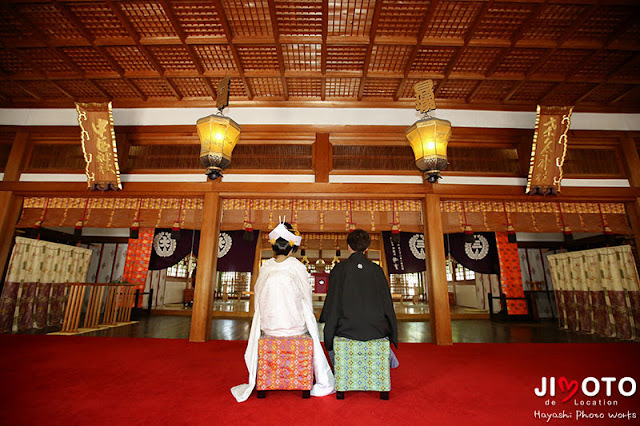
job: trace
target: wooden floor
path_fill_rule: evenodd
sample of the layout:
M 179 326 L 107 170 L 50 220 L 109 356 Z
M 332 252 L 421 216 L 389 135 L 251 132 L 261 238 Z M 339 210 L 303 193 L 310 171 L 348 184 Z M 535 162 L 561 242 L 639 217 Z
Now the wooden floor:
M 619 342 L 620 340 L 592 335 L 566 331 L 559 329 L 556 322 L 548 321 L 533 323 L 501 323 L 488 320 L 452 320 L 453 343 L 596 343 Z M 185 316 L 149 316 L 141 315 L 137 319 L 139 323 L 120 327 L 83 334 L 87 336 L 132 337 L 188 339 L 190 324 L 190 318 Z M 232 319 L 214 318 L 212 322 L 211 338 L 215 340 L 247 340 L 250 330 L 251 320 L 247 318 Z M 399 342 L 404 343 L 431 342 L 430 323 L 427 321 L 400 321 L 398 325 L 399 329 Z M 323 324 L 319 324 L 319 330 L 322 331 Z

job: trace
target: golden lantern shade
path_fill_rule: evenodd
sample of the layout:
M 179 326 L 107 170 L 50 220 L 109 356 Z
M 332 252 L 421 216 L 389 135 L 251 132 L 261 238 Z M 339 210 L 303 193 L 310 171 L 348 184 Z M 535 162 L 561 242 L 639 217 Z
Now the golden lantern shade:
M 196 125 L 201 144 L 200 159 L 203 166 L 207 168 L 207 176 L 212 180 L 222 176 L 222 170 L 226 168 L 230 165 L 231 161 L 232 152 L 239 138 L 241 131 L 241 127 L 234 121 L 230 118 L 219 115 L 212 115 L 198 119 Z
M 447 147 L 451 134 L 451 125 L 450 121 L 429 117 L 416 122 L 406 130 L 405 134 L 409 142 L 414 153 L 416 166 L 424 173 L 424 179 L 431 183 L 436 183 L 440 176 L 440 171 L 445 170 L 448 164 L 447 155 Z

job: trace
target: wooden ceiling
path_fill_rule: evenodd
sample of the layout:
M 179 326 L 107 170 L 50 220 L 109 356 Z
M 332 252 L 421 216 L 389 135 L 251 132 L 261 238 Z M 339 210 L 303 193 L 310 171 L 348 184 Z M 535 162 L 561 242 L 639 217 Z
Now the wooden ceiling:
M 640 111 L 640 8 L 637 1 L 557 0 L 468 1 L 460 0 L 100 0 L 4 1 L 0 7 L 0 107 L 69 107 L 78 102 L 113 100 L 115 107 L 176 106 L 214 106 L 218 79 L 231 76 L 231 105 L 281 106 L 362 106 L 411 107 L 414 83 L 427 78 L 435 80 L 437 105 L 442 108 L 535 109 L 535 104 L 576 105 L 582 111 Z

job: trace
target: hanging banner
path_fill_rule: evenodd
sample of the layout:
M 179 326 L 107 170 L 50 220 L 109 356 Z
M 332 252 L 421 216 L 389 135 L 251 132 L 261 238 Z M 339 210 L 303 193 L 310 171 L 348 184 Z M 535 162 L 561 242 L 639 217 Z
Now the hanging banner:
M 122 190 L 114 128 L 111 102 L 108 103 L 75 103 L 78 114 L 78 120 L 81 130 L 81 141 L 86 164 L 85 171 L 89 190 Z
M 200 231 L 196 230 L 180 229 L 180 240 L 171 239 L 171 228 L 156 228 L 153 243 L 153 248 L 149 264 L 149 270 L 160 270 L 168 268 L 175 265 L 191 253 L 197 258 L 199 250 L 200 236 Z
M 465 233 L 456 233 L 446 234 L 444 239 L 445 245 L 445 252 L 451 255 L 455 260 L 466 268 L 478 273 L 489 274 L 499 273 L 499 261 L 497 248 L 495 234 L 490 232 L 475 232 L 473 242 L 464 242 Z
M 530 162 L 530 166 L 527 184 L 526 193 L 531 194 L 555 195 L 560 191 L 563 174 L 562 167 L 565 159 L 567 147 L 567 135 L 570 125 L 570 118 L 574 107 L 564 107 L 542 106 L 538 105 Z
M 386 259 L 389 274 L 400 274 L 420 272 L 426 270 L 425 255 L 425 246 L 424 235 L 420 233 L 399 232 L 399 242 L 394 242 L 392 238 L 393 233 L 385 230 L 382 234 Z
M 259 232 L 258 230 L 253 230 L 253 239 L 249 242 L 244 238 L 245 230 L 239 230 L 237 231 L 221 231 L 219 237 L 218 252 L 217 271 L 242 272 L 252 272 Z

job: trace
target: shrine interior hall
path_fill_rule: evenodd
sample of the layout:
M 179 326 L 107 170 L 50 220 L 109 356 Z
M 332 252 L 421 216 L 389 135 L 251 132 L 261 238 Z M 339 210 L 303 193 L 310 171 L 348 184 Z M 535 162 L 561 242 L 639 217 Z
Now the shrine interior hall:
M 143 340 L 152 345 L 185 345 L 188 351 L 208 350 L 241 361 L 254 312 L 255 283 L 262 264 L 272 256 L 268 233 L 283 219 L 302 235 L 302 247 L 294 254 L 307 268 L 316 318 L 323 308 L 332 268 L 349 257 L 346 235 L 357 227 L 368 232 L 372 241 L 366 256 L 386 274 L 399 326 L 401 364 L 403 344 L 417 354 L 503 343 L 530 344 L 527 354 L 552 354 L 544 342 L 577 351 L 580 344 L 601 345 L 606 356 L 629 356 L 640 341 L 640 282 L 638 275 L 640 232 L 640 7 L 632 0 L 296 0 L 7 0 L 0 5 L 0 336 L 6 357 L 18 356 L 32 346 L 93 344 L 124 348 Z M 238 383 L 245 378 L 244 366 L 232 364 Z

